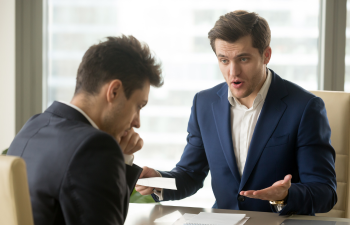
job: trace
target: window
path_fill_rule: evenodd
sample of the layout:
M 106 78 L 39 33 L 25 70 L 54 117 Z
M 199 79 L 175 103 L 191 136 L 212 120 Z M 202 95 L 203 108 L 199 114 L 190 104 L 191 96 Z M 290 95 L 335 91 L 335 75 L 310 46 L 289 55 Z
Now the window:
M 350 2 L 347 2 L 347 12 L 346 31 L 346 40 L 345 59 L 345 76 L 344 91 L 349 92 L 350 92 Z
M 74 92 L 76 71 L 84 53 L 90 46 L 107 36 L 114 36 L 122 34 L 131 34 L 140 40 L 146 42 L 163 63 L 163 69 L 165 80 L 164 86 L 158 89 L 152 88 L 149 97 L 149 104 L 141 111 L 141 127 L 138 131 L 145 142 L 144 148 L 135 155 L 135 163 L 141 166 L 147 166 L 162 170 L 171 170 L 179 160 L 186 144 L 187 128 L 193 97 L 197 92 L 214 86 L 224 81 L 218 66 L 216 58 L 210 46 L 207 34 L 221 14 L 240 9 L 256 12 L 268 20 L 272 33 L 272 57 L 269 67 L 285 79 L 292 81 L 307 89 L 317 89 L 318 42 L 319 0 L 299 1 L 261 0 L 239 1 L 226 0 L 202 1 L 124 0 L 114 1 L 98 0 L 75 1 L 65 0 L 48 0 L 49 15 L 48 28 L 48 51 L 49 71 L 47 75 L 47 106 L 55 100 L 61 100 L 70 101 Z M 212 207 L 215 200 L 211 188 L 210 174 L 204 183 L 204 187 L 191 197 L 177 202 L 169 202 L 163 204 L 205 207 Z

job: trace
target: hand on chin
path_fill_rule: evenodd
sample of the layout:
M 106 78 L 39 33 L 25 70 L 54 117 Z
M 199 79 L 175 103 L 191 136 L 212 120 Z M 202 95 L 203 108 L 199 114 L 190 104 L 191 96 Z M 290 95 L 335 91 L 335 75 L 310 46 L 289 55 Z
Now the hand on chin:
M 135 132 L 133 128 L 129 129 L 131 130 L 126 131 L 122 134 L 120 139 L 119 144 L 124 154 L 131 155 L 136 152 L 140 150 L 143 146 L 143 140 L 139 135 L 139 134 Z

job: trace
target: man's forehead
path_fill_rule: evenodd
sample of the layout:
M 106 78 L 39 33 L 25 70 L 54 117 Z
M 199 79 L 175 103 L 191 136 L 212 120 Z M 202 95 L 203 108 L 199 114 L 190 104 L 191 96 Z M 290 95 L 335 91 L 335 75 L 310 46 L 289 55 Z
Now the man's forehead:
M 251 37 L 250 36 L 246 36 L 241 38 L 234 42 L 228 42 L 220 39 L 216 39 L 215 42 L 215 46 L 216 54 L 217 56 L 222 55 L 233 54 L 237 55 L 243 53 L 249 54 L 253 54 L 259 50 L 255 48 L 252 45 Z

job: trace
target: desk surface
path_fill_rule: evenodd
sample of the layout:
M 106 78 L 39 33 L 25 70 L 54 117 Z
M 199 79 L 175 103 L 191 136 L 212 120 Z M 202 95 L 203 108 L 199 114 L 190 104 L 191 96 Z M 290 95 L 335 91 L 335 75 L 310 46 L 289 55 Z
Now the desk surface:
M 197 208 L 187 207 L 169 206 L 165 206 L 157 204 L 142 204 L 130 203 L 127 218 L 125 222 L 126 225 L 151 225 L 155 224 L 160 225 L 170 225 L 173 223 L 154 223 L 155 220 L 159 218 L 174 212 L 178 210 L 181 214 L 188 213 L 198 214 L 200 212 L 228 213 L 238 213 L 245 214 L 250 218 L 245 225 L 280 225 L 284 220 L 288 219 L 311 220 L 336 221 L 343 222 L 347 222 L 350 224 L 350 219 L 339 218 L 325 217 L 303 216 L 294 215 L 292 216 L 280 216 L 276 213 L 259 212 L 249 211 L 228 210 L 220 209 Z

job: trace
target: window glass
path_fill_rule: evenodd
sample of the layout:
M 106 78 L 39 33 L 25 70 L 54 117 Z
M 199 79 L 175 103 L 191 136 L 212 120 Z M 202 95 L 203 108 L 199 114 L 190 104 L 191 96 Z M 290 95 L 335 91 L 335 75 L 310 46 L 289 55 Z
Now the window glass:
M 145 142 L 144 147 L 141 151 L 135 154 L 135 163 L 141 166 L 147 166 L 162 170 L 171 170 L 179 160 L 186 144 L 187 128 L 193 97 L 197 92 L 214 86 L 224 81 L 218 66 L 217 60 L 210 46 L 207 34 L 214 25 L 219 16 L 231 11 L 242 9 L 256 12 L 268 20 L 272 33 L 272 58 L 268 67 L 272 69 L 282 77 L 298 84 L 307 89 L 317 89 L 318 40 L 319 0 L 302 1 L 298 0 L 248 0 L 244 1 L 224 0 L 207 1 L 203 0 L 167 0 L 118 0 L 113 1 L 99 0 L 72 1 L 68 0 L 48 0 L 48 52 L 47 97 L 47 106 L 55 100 L 70 101 L 74 92 L 76 72 L 84 52 L 93 44 L 97 43 L 105 37 L 123 34 L 131 34 L 140 40 L 146 42 L 162 62 L 165 81 L 164 86 L 158 89 L 152 87 L 149 98 L 149 104 L 141 112 L 141 127 L 138 131 Z M 169 202 L 165 204 L 205 207 L 211 207 L 214 203 L 215 199 L 211 189 L 210 173 L 204 183 L 204 187 L 193 196 L 180 201 Z
M 347 3 L 347 12 L 346 31 L 346 37 L 345 62 L 345 76 L 344 91 L 349 92 L 350 92 L 350 3 L 348 0 Z

